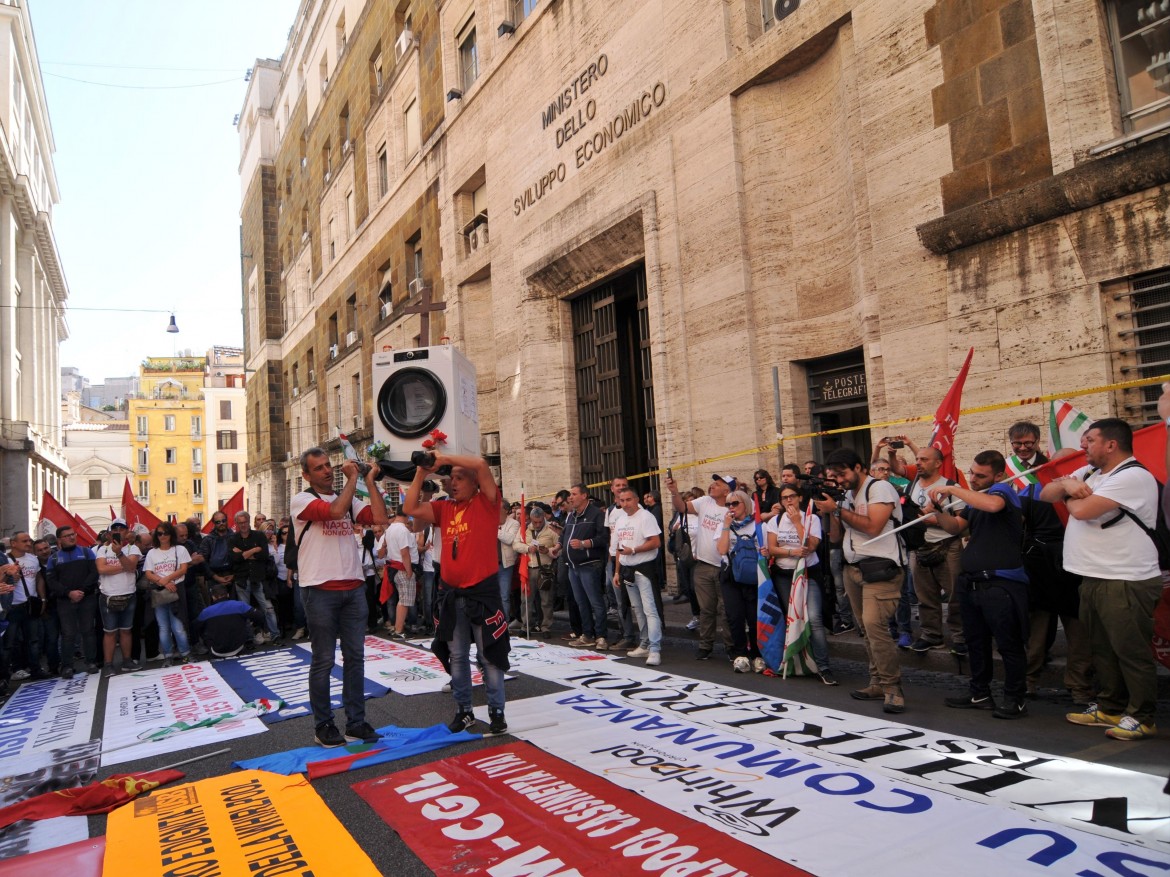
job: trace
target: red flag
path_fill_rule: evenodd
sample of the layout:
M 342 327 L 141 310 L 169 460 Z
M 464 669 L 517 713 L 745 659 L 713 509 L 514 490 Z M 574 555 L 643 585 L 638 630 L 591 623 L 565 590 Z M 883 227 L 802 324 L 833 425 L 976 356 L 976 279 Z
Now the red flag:
M 48 520 L 57 527 L 70 527 L 76 529 L 76 525 L 73 515 L 63 506 L 46 490 L 42 494 L 40 520 Z
M 962 392 L 973 355 L 971 347 L 958 374 L 936 412 L 930 444 L 942 451 L 943 459 L 940 474 L 951 480 L 966 484 L 954 462 L 954 442 L 960 415 Z
M 529 566 L 527 554 L 525 555 L 519 565 L 519 574 L 522 598 L 526 601 L 529 597 L 530 592 L 529 581 Z M 527 517 L 525 503 L 525 495 L 522 489 L 520 501 L 521 502 L 520 519 L 520 542 L 526 542 Z
M 0 829 L 21 820 L 39 820 L 69 815 L 86 815 L 107 813 L 128 802 L 138 795 L 152 790 L 163 784 L 181 779 L 186 775 L 176 770 L 160 770 L 137 775 L 129 774 L 116 774 L 102 781 L 83 786 L 42 794 L 0 809 Z
M 78 544 L 84 547 L 92 547 L 96 545 L 98 541 L 97 533 L 93 529 L 80 515 L 72 515 L 75 523 L 75 528 L 78 538 Z
M 227 518 L 230 526 L 233 521 L 236 514 L 244 510 L 244 489 L 242 486 L 222 507 L 220 510 Z M 212 521 L 213 514 L 209 514 L 207 520 L 202 529 L 203 534 L 210 534 L 214 528 Z
M 1167 431 L 1165 426 L 1159 423 L 1136 430 L 1133 434 L 1133 454 L 1160 482 L 1165 483 L 1167 475 L 1165 454 L 1166 450 Z M 1057 478 L 1070 474 L 1087 464 L 1086 453 L 1082 450 L 1075 453 L 1055 459 L 1038 469 L 1033 473 L 1042 484 L 1046 485 Z
M 109 505 L 110 516 L 111 522 L 117 518 L 118 516 L 113 507 Z
M 122 499 L 123 515 L 130 529 L 139 523 L 151 530 L 161 524 L 161 520 L 135 498 L 132 492 L 128 477 L 125 482 Z

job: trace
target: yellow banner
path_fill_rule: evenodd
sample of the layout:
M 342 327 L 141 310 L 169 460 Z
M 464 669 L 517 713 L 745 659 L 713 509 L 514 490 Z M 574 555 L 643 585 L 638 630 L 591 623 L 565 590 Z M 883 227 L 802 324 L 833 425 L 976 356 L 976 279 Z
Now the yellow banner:
M 109 814 L 103 873 L 139 877 L 281 877 L 285 875 L 343 875 L 347 877 L 376 877 L 380 873 L 303 776 L 288 777 L 262 771 L 243 771 L 157 791 Z

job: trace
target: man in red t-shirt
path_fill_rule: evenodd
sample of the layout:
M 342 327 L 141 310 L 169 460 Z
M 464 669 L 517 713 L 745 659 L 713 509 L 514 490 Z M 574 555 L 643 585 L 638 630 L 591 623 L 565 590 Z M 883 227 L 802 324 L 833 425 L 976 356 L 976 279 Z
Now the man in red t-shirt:
M 500 494 L 485 458 L 436 453 L 430 468 L 419 467 L 403 502 L 403 510 L 417 521 L 437 525 L 441 539 L 441 577 L 436 598 L 437 631 L 433 649 L 452 675 L 452 691 L 458 711 L 449 728 L 454 732 L 471 728 L 476 722 L 471 706 L 470 642 L 474 639 L 483 667 L 489 708 L 490 734 L 503 734 L 507 729 L 504 714 L 504 675 L 508 668 L 509 637 L 498 584 L 497 530 L 500 517 Z M 444 466 L 451 466 L 449 499 L 425 503 L 420 501 L 421 486 L 430 473 Z
M 309 674 L 310 701 L 316 725 L 315 741 L 325 747 L 343 746 L 347 740 L 373 742 L 378 736 L 365 719 L 364 690 L 364 642 L 367 614 L 360 546 L 355 536 L 355 525 L 387 524 L 385 505 L 375 479 L 376 467 L 365 478 L 371 502 L 355 500 L 358 472 L 357 462 L 346 460 L 342 466 L 345 482 L 340 494 L 334 494 L 334 472 L 327 452 L 315 446 L 301 454 L 302 475 L 311 488 L 295 495 L 290 505 L 294 537 L 298 547 L 298 579 L 311 638 L 312 658 Z M 343 658 L 343 682 L 342 699 L 347 719 L 344 737 L 334 725 L 330 694 L 330 682 L 339 639 Z

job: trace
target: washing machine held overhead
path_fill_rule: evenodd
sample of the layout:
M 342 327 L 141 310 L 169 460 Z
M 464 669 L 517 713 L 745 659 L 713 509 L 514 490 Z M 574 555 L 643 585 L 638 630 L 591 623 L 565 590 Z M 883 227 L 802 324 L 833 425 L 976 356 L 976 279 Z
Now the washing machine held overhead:
M 476 373 L 471 363 L 453 345 L 376 352 L 373 357 L 372 373 L 375 404 L 374 439 L 386 446 L 381 465 L 381 476 L 409 482 L 414 477 L 415 465 L 411 460 L 413 453 L 436 449 L 449 454 L 478 456 L 480 452 Z M 434 435 L 442 437 L 437 443 Z

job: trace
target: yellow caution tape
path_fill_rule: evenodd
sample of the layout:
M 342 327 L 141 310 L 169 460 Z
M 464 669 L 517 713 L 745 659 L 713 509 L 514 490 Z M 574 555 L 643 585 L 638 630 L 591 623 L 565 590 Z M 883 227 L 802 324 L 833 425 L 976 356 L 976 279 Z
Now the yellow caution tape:
M 891 420 L 781 437 L 778 441 L 764 445 L 674 465 L 670 469 L 690 469 L 744 456 L 763 453 L 777 449 L 781 443 L 865 430 L 880 429 L 892 426 L 925 422 L 933 422 L 934 414 Z M 1106 385 L 1025 398 L 1004 402 L 961 409 L 960 416 L 1008 409 L 1057 400 L 1141 387 L 1170 381 L 1170 374 L 1149 378 L 1143 378 Z M 629 482 L 667 473 L 667 467 L 627 476 Z M 586 485 L 591 488 L 608 486 L 609 480 Z

